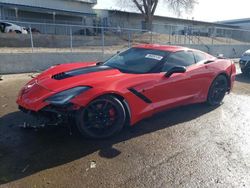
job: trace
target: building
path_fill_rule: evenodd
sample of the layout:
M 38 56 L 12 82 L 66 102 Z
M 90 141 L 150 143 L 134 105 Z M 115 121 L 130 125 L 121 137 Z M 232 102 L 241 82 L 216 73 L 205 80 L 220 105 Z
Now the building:
M 168 17 L 159 16 L 155 15 L 153 22 L 153 32 L 171 34 L 184 34 L 182 35 L 189 34 L 193 35 L 195 34 L 203 36 L 228 36 L 232 33 L 228 30 L 238 28 L 238 26 L 227 25 L 225 24 L 200 21 L 184 19 Z M 103 26 L 107 27 L 124 28 L 131 28 L 141 30 L 145 30 L 145 24 L 144 17 L 140 13 L 124 11 L 108 9 L 96 9 L 95 11 L 97 15 L 101 21 Z
M 218 23 L 223 24 L 235 26 L 242 28 L 240 29 L 245 29 L 250 30 L 250 18 L 245 18 L 241 19 L 227 20 L 218 22 Z
M 27 22 L 61 23 L 70 24 L 75 24 L 92 25 L 96 15 L 92 8 L 97 2 L 97 0 L 0 0 L 0 20 L 24 21 Z
M 249 42 L 250 42 L 250 18 L 242 18 L 244 19 L 239 19 L 229 20 L 217 22 L 217 23 L 222 24 L 230 25 L 231 26 L 238 27 L 239 29 L 233 31 L 232 38 L 234 38 L 242 41 Z

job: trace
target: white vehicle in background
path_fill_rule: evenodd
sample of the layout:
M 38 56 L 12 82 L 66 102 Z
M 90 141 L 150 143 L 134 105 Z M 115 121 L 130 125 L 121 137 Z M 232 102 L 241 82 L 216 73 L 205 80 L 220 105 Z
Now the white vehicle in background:
M 242 56 L 239 62 L 242 73 L 246 75 L 250 76 L 250 49 L 246 51 L 245 51 Z
M 18 26 L 18 25 L 7 22 L 0 22 L 0 27 L 2 32 L 5 33 L 9 33 L 14 32 L 18 34 L 28 34 L 28 32 L 26 28 L 21 26 Z

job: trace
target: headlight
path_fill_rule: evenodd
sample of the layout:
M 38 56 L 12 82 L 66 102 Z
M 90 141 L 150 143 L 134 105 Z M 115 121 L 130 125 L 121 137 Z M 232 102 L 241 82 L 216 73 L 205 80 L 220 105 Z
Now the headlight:
M 83 92 L 84 92 L 90 89 L 92 87 L 84 86 L 80 86 L 66 90 L 63 91 L 56 94 L 52 96 L 47 99 L 46 98 L 46 102 L 48 102 L 55 105 L 63 105 L 68 103 L 71 99 L 80 94 Z

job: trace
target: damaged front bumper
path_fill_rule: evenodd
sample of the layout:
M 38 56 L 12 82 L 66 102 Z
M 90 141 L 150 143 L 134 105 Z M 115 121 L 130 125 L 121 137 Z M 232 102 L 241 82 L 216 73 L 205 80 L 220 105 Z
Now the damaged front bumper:
M 56 126 L 64 124 L 68 124 L 75 120 L 75 115 L 77 110 L 75 109 L 73 104 L 69 103 L 69 104 L 61 106 L 57 106 L 49 105 L 45 107 L 38 111 L 33 111 L 19 105 L 19 109 L 23 112 L 29 115 L 28 121 L 24 122 L 23 127 L 26 128 L 42 128 L 46 126 Z

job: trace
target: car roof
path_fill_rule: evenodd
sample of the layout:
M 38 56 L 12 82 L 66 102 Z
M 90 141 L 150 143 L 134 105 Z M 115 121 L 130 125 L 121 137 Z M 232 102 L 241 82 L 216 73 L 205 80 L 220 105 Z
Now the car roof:
M 249 49 L 244 52 L 245 53 L 250 53 L 250 49 Z
M 12 26 L 18 26 L 18 25 L 8 22 L 0 22 L 2 24 L 8 24 Z
M 192 50 L 190 49 L 185 47 L 177 46 L 167 45 L 151 44 L 139 44 L 141 45 L 137 45 L 134 47 L 139 48 L 152 49 L 166 51 L 170 52 L 174 52 L 186 50 Z
M 4 23 L 11 24 L 13 23 L 2 21 L 0 21 L 0 23 Z

